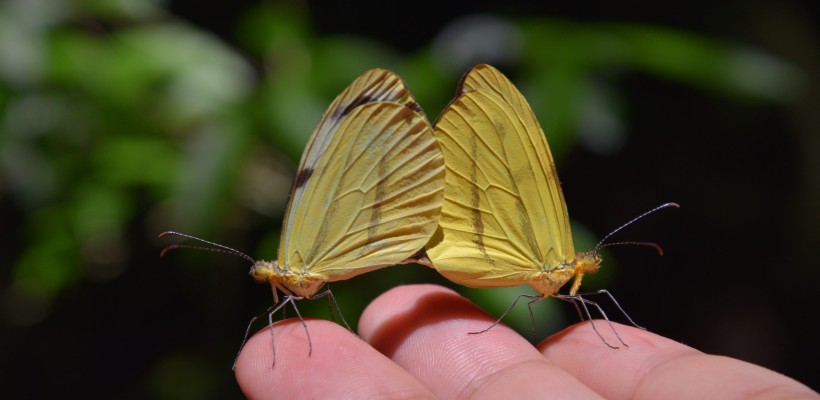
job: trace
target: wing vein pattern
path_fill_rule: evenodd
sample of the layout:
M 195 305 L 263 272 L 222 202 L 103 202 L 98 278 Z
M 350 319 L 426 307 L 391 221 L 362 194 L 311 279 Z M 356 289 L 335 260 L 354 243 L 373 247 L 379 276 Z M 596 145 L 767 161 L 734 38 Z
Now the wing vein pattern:
M 437 226 L 443 194 L 444 167 L 442 155 L 429 123 L 398 77 L 386 71 L 376 70 L 363 75 L 338 97 L 324 115 L 310 142 L 300 165 L 298 176 L 304 175 L 309 179 L 295 181 L 282 234 L 279 258 L 280 268 L 326 281 L 345 279 L 381 267 L 399 263 L 423 247 Z
M 427 251 L 437 270 L 452 280 L 470 286 L 510 286 L 530 282 L 535 274 L 574 258 L 567 213 L 551 154 L 542 130 L 527 102 L 509 80 L 491 66 L 477 66 L 462 79 L 458 95 L 438 119 L 434 129 L 446 161 L 445 194 L 439 231 Z

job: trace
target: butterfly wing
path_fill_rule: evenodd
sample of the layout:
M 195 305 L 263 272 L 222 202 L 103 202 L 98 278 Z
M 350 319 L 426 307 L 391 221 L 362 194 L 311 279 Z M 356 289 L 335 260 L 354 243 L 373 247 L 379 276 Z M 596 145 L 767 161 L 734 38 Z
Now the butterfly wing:
M 427 247 L 428 256 L 437 270 L 455 282 L 474 287 L 509 286 L 533 282 L 535 275 L 544 270 L 561 265 L 575 258 L 566 207 L 558 180 L 553 159 L 542 130 L 526 100 L 507 78 L 490 66 L 478 65 L 463 77 L 457 97 L 444 111 L 435 124 L 435 133 L 444 154 L 446 169 L 445 197 L 439 229 Z
M 398 77 L 388 71 L 374 70 L 362 75 L 332 103 L 314 134 L 303 157 L 290 199 L 280 247 L 279 267 L 323 281 L 341 280 L 378 268 L 399 263 L 423 248 L 437 225 L 443 193 L 444 169 L 442 155 L 429 123 Z
M 347 116 L 357 107 L 363 104 L 376 101 L 387 101 L 405 105 L 423 116 L 423 112 L 406 87 L 401 78 L 389 71 L 377 68 L 365 72 L 351 83 L 341 94 L 337 96 L 325 112 L 309 140 L 303 153 L 299 166 L 297 176 L 294 180 L 291 190 L 283 226 L 281 241 L 285 248 L 289 246 L 290 237 L 287 232 L 292 231 L 296 206 L 300 203 L 305 190 L 305 184 L 314 172 L 319 159 L 324 153 L 338 127 Z

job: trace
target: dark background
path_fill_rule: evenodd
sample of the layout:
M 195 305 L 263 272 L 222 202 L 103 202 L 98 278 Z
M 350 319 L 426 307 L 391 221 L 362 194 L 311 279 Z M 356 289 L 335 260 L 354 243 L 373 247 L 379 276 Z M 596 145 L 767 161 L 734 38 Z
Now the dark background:
M 388 67 L 403 76 L 432 121 L 449 99 L 462 72 L 479 61 L 496 65 L 514 81 L 533 104 L 555 155 L 579 250 L 588 249 L 609 231 L 651 207 L 670 200 L 683 206 L 639 221 L 612 240 L 649 240 L 664 246 L 664 258 L 638 246 L 609 248 L 600 274 L 586 279 L 584 289 L 609 288 L 632 317 L 650 330 L 710 353 L 732 356 L 771 368 L 820 389 L 814 361 L 820 358 L 815 310 L 820 303 L 820 264 L 814 251 L 820 246 L 820 108 L 817 5 L 802 1 L 691 3 L 682 6 L 603 2 L 533 6 L 514 1 L 432 9 L 408 2 L 329 6 L 316 2 L 211 2 L 181 1 L 125 9 L 108 2 L 17 2 L 0 5 L 0 16 L 16 22 L 0 33 L 0 124 L 0 223 L 5 235 L 0 247 L 0 392 L 20 399 L 81 393 L 89 397 L 223 398 L 240 396 L 230 368 L 248 320 L 271 304 L 270 288 L 256 284 L 245 274 L 249 265 L 238 257 L 182 250 L 160 260 L 158 251 L 170 242 L 155 237 L 168 228 L 211 239 L 261 258 L 274 259 L 286 196 L 300 153 L 323 108 L 358 74 L 371 67 Z M 346 316 L 354 325 L 363 307 L 378 294 L 400 283 L 443 282 L 431 269 L 399 265 L 332 285 Z M 536 317 L 543 338 L 576 320 L 573 309 L 555 300 L 542 301 Z M 523 288 L 463 292 L 497 316 Z M 462 33 L 488 32 L 501 26 L 510 36 L 497 47 L 489 41 L 471 44 Z M 326 304 L 300 303 L 305 314 L 327 319 Z M 526 335 L 530 325 L 520 313 L 508 321 Z

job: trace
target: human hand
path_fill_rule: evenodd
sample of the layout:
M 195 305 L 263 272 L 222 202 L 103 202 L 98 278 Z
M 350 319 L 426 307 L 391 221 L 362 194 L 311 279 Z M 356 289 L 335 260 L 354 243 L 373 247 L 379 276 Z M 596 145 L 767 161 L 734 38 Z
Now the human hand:
M 765 368 L 732 358 L 709 355 L 669 339 L 633 327 L 612 323 L 629 347 L 612 349 L 603 344 L 588 322 L 576 324 L 549 338 L 536 347 L 507 326 L 499 325 L 484 333 L 471 336 L 466 333 L 486 328 L 494 320 L 465 298 L 443 287 L 432 285 L 411 285 L 394 288 L 375 299 L 362 314 L 359 325 L 361 340 L 339 325 L 325 320 L 307 320 L 313 344 L 313 353 L 308 357 L 308 342 L 299 320 L 290 319 L 276 323 L 276 364 L 273 368 L 271 342 L 267 328 L 254 335 L 245 346 L 237 360 L 236 377 L 244 393 L 250 398 L 367 398 L 392 399 L 396 398 L 489 399 L 507 398 L 592 399 L 700 399 L 765 398 L 820 399 L 820 395 L 798 382 Z

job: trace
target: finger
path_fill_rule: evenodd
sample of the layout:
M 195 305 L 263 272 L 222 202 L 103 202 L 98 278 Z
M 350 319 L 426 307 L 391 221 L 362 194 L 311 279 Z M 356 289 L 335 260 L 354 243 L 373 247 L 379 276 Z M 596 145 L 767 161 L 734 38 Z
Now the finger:
M 420 383 L 405 371 L 366 343 L 337 324 L 324 320 L 306 320 L 313 347 L 312 353 L 308 355 L 309 348 L 305 330 L 298 320 L 291 319 L 274 324 L 276 359 L 274 366 L 270 332 L 267 327 L 254 335 L 243 348 L 238 358 L 235 371 L 238 383 L 246 396 L 253 399 L 291 398 L 332 398 L 336 399 L 351 398 L 433 398 L 432 394 Z
M 440 398 L 456 399 L 511 398 L 568 398 L 579 399 L 600 397 L 568 373 L 552 365 L 527 341 L 508 327 L 499 325 L 484 333 L 473 335 L 468 334 L 485 328 L 495 320 L 453 291 L 434 285 L 411 285 L 394 288 L 374 300 L 363 313 L 359 324 L 362 337 L 408 371 Z
M 538 347 L 542 353 L 557 366 L 563 368 L 603 396 L 612 399 L 635 399 L 748 398 L 808 398 L 817 399 L 817 394 L 794 380 L 761 367 L 732 358 L 708 355 L 697 350 L 653 333 L 633 327 L 612 323 L 628 347 L 612 349 L 604 345 L 589 324 L 585 322 L 571 327 L 549 338 Z M 606 321 L 595 321 L 599 329 L 606 325 Z

